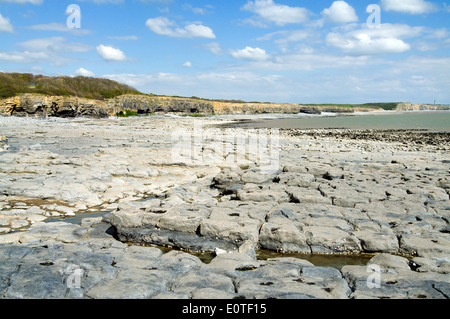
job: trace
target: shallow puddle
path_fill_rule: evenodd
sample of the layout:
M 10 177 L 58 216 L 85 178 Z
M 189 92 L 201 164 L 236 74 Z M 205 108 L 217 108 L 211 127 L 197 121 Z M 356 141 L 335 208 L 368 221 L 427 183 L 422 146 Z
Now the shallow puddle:
M 67 217 L 63 216 L 49 218 L 44 222 L 48 223 L 55 222 L 60 222 L 62 221 L 73 224 L 81 225 L 81 221 L 85 218 L 102 217 L 107 214 L 111 212 L 112 211 L 101 211 L 99 212 L 90 212 L 78 213 L 74 216 Z
M 275 251 L 263 250 L 257 250 L 256 252 L 258 260 L 265 260 L 271 258 L 288 257 L 292 257 L 302 259 L 311 262 L 314 266 L 329 267 L 335 268 L 341 270 L 343 266 L 348 265 L 356 265 L 365 266 L 370 259 L 376 255 L 374 254 L 346 254 L 348 255 L 340 254 L 317 254 L 295 253 L 280 253 Z
M 69 203 L 62 200 L 50 199 L 31 198 L 19 197 L 14 197 L 10 199 L 6 197 L 5 203 L 6 203 L 12 207 L 10 208 L 17 208 L 17 206 L 21 207 L 25 207 L 26 205 L 29 209 L 29 207 L 38 206 L 52 205 L 65 206 L 70 207 Z
M 275 251 L 265 250 L 256 250 L 256 254 L 257 260 L 266 260 L 272 258 L 292 257 L 309 261 L 315 266 L 330 267 L 340 270 L 346 265 L 353 265 L 366 266 L 367 262 L 376 254 L 355 254 L 351 255 L 331 254 L 316 254 L 294 253 L 280 253 Z M 125 243 L 129 245 L 135 245 L 159 248 L 164 254 L 174 250 L 182 251 L 198 257 L 203 263 L 208 264 L 216 257 L 216 254 L 212 252 L 195 252 L 187 251 L 171 247 L 162 246 L 129 242 Z

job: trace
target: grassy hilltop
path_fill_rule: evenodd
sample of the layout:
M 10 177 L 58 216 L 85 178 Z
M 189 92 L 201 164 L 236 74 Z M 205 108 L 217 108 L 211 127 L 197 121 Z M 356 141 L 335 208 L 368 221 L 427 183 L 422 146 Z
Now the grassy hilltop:
M 0 98 L 6 98 L 15 96 L 24 93 L 30 93 L 57 96 L 75 96 L 85 98 L 96 99 L 101 100 L 118 96 L 124 94 L 142 94 L 130 86 L 107 79 L 83 77 L 82 76 L 72 77 L 61 76 L 59 77 L 50 77 L 39 75 L 16 73 L 0 73 Z

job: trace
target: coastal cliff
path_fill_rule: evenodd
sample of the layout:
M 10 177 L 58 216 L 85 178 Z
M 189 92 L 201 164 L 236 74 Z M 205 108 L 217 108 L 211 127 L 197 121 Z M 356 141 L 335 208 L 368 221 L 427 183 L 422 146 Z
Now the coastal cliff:
M 351 108 L 336 106 L 312 106 L 296 104 L 286 104 L 249 102 L 217 101 L 197 98 L 173 97 L 138 94 L 124 94 L 116 97 L 103 100 L 90 99 L 71 96 L 51 96 L 28 93 L 0 100 L 0 115 L 7 116 L 40 116 L 73 117 L 83 116 L 98 117 L 109 117 L 126 110 L 132 111 L 138 114 L 169 113 L 191 114 L 195 113 L 220 115 L 227 114 L 253 114 L 276 113 L 295 114 L 299 113 L 314 114 L 319 114 L 323 112 L 344 113 L 351 113 L 357 111 L 379 110 L 381 108 L 355 107 Z
M 307 114 L 338 113 L 352 113 L 356 111 L 395 110 L 450 110 L 450 106 L 403 103 L 330 104 L 314 104 L 314 105 L 260 102 L 246 102 L 239 100 L 217 100 L 192 97 L 165 96 L 150 94 L 144 94 L 132 87 L 108 79 L 77 76 L 73 77 L 62 76 L 56 77 L 28 74 L 0 72 L 0 116 L 31 116 L 76 117 L 85 116 L 102 118 L 116 115 L 121 113 L 133 115 L 162 113 L 219 115 L 230 114 L 254 114 L 275 113 L 294 114 L 303 113 Z
M 432 110 L 450 110 L 450 105 L 443 105 L 425 104 L 421 104 L 403 103 L 399 103 L 396 109 L 396 110 L 403 111 L 411 111 Z
M 84 116 L 95 117 L 108 117 L 107 104 L 103 101 L 77 97 L 57 96 L 49 96 L 37 94 L 23 94 L 23 95 L 7 98 L 0 101 L 0 115 L 5 116 L 41 116 L 70 117 Z

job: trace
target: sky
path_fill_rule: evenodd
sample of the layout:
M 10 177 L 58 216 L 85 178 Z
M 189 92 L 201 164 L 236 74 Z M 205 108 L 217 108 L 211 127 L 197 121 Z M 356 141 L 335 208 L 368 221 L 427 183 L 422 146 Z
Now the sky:
M 128 84 L 145 93 L 205 98 L 284 103 L 345 103 L 402 102 L 450 104 L 450 1 L 402 0 L 295 1 L 291 0 L 229 0 L 225 1 L 179 0 L 0 0 L 0 71 L 30 73 L 51 76 L 91 76 L 111 79 Z

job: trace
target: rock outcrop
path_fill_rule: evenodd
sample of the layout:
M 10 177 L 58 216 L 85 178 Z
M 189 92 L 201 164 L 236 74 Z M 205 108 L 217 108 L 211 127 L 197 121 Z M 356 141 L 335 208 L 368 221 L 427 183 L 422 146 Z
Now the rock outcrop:
M 0 115 L 7 116 L 45 116 L 68 117 L 88 116 L 93 117 L 108 117 L 109 115 L 106 109 L 106 105 L 103 101 L 74 97 L 50 96 L 31 94 L 24 94 L 24 95 L 8 98 L 0 102 Z
M 425 104 L 421 104 L 403 103 L 399 103 L 396 109 L 396 110 L 403 111 L 411 111 L 432 110 L 450 110 L 450 105 L 443 105 Z
M 49 96 L 34 94 L 25 94 L 0 100 L 0 115 L 7 116 L 39 116 L 70 117 L 88 116 L 93 117 L 105 117 L 112 116 L 124 110 L 130 110 L 139 114 L 170 113 L 191 114 L 195 113 L 208 114 L 253 114 L 276 113 L 293 114 L 302 113 L 319 115 L 323 112 L 344 113 L 352 113 L 356 111 L 368 111 L 376 109 L 364 108 L 348 108 L 336 106 L 312 106 L 296 104 L 285 104 L 249 102 L 232 102 L 207 100 L 191 97 L 193 98 L 159 96 L 139 94 L 126 94 L 102 101 L 71 96 Z
M 108 112 L 112 115 L 123 110 L 131 110 L 136 112 L 139 114 L 146 114 L 158 112 L 169 113 L 204 113 L 209 114 L 214 113 L 214 109 L 212 103 L 208 101 L 199 99 L 175 97 L 153 96 L 146 95 L 126 94 L 105 101 L 108 106 Z

